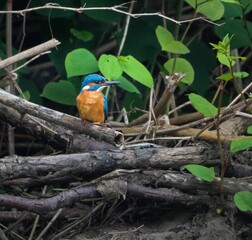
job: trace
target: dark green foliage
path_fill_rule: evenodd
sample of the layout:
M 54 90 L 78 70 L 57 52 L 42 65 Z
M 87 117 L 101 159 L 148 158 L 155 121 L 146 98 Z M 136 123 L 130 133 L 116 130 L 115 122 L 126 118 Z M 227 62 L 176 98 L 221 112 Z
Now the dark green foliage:
M 177 71 L 184 72 L 187 76 L 181 81 L 187 85 L 180 85 L 180 90 L 185 91 L 189 89 L 209 99 L 210 93 L 216 91 L 210 84 L 210 79 L 215 77 L 212 73 L 216 65 L 216 59 L 208 42 L 214 42 L 218 38 L 223 39 L 225 35 L 233 36 L 230 50 L 239 47 L 252 47 L 252 23 L 247 16 L 251 13 L 252 7 L 251 1 L 247 0 L 234 1 L 230 0 L 223 1 L 219 0 L 206 1 L 184 0 L 179 5 L 177 1 L 167 1 L 163 7 L 161 2 L 142 2 L 134 3 L 133 13 L 141 13 L 160 12 L 165 9 L 164 15 L 177 20 L 185 19 L 182 14 L 186 13 L 187 19 L 193 18 L 199 13 L 210 20 L 222 25 L 216 25 L 200 20 L 179 25 L 158 16 L 144 16 L 130 19 L 129 26 L 122 52 L 117 57 L 119 47 L 123 37 L 127 15 L 107 9 L 87 10 L 82 12 L 51 9 L 46 9 L 29 12 L 26 16 L 26 37 L 24 43 L 25 48 L 30 47 L 54 37 L 62 43 L 48 55 L 53 65 L 53 69 L 48 70 L 48 76 L 41 81 L 39 76 L 43 73 L 30 74 L 26 67 L 26 76 L 23 69 L 19 70 L 19 83 L 23 90 L 29 92 L 31 101 L 42 103 L 42 96 L 61 104 L 74 105 L 75 99 L 79 91 L 80 83 L 84 75 L 94 72 L 100 72 L 109 79 L 121 81 L 120 107 L 124 106 L 129 110 L 131 95 L 134 101 L 136 95 L 143 108 L 148 105 L 149 89 L 156 82 L 156 78 L 161 71 L 170 74 Z M 79 0 L 61 1 L 57 0 L 55 6 L 64 6 L 72 8 L 87 7 L 114 7 L 126 2 L 121 0 Z M 14 20 L 15 34 L 19 33 L 15 38 L 14 44 L 18 50 L 22 33 L 22 17 Z M 69 88 L 65 91 L 61 91 L 61 95 L 51 89 L 64 86 L 62 79 L 67 79 Z M 44 6 L 49 2 L 45 0 L 32 1 L 30 7 Z M 248 69 L 243 69 L 243 73 L 234 73 L 235 77 L 247 78 Z M 218 78 L 228 81 L 232 78 L 231 74 L 225 73 Z M 130 3 L 126 3 L 118 10 L 129 12 Z M 1 43 L 0 56 L 5 59 L 5 45 Z M 21 9 L 26 7 L 25 3 L 19 3 L 20 5 L 16 7 Z M 188 8 L 189 4 L 192 8 L 185 13 L 183 7 Z M 48 61 L 47 56 L 38 61 Z M 74 51 L 75 55 L 71 62 L 71 55 Z

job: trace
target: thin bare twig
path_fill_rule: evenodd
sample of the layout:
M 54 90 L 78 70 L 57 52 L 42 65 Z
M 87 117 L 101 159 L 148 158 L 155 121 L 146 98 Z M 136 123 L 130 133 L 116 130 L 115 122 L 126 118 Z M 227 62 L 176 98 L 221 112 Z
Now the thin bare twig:
M 6 43 L 7 57 L 11 57 L 12 55 L 12 15 L 11 13 L 7 13 L 6 20 Z M 14 155 L 15 153 L 15 147 L 14 130 L 9 124 L 7 129 L 8 133 L 8 147 L 9 155 Z M 7 91 L 12 94 L 14 94 L 15 90 L 13 84 L 9 84 L 11 85 L 6 86 L 6 91 Z M 10 11 L 12 10 L 12 6 L 13 4 L 12 0 L 7 0 L 7 10 Z M 5 70 L 9 73 L 7 74 L 10 79 L 13 79 L 11 74 L 10 73 L 12 69 L 12 67 L 11 65 Z
M 123 47 L 124 46 L 128 31 L 130 20 L 130 15 L 127 15 L 125 26 L 125 27 L 122 39 L 120 45 L 117 55 L 118 57 L 121 54 Z M 132 0 L 130 5 L 129 12 L 131 14 L 133 9 L 134 3 L 136 1 Z
M 202 20 L 210 23 L 214 25 L 220 26 L 224 24 L 218 24 L 211 21 L 203 17 L 197 17 L 197 18 L 180 21 L 178 21 L 172 18 L 168 17 L 164 15 L 159 12 L 149 13 L 141 13 L 135 14 L 124 11 L 119 8 L 122 8 L 125 4 L 129 4 L 130 3 L 126 3 L 109 7 L 85 7 L 76 8 L 61 6 L 59 4 L 55 3 L 48 3 L 43 6 L 36 7 L 19 10 L 9 11 L 0 11 L 0 14 L 4 14 L 8 13 L 15 14 L 19 14 L 23 16 L 25 13 L 39 10 L 44 9 L 55 9 L 67 11 L 72 11 L 76 12 L 81 13 L 85 11 L 104 10 L 108 10 L 117 12 L 123 14 L 131 16 L 129 17 L 137 18 L 145 16 L 157 16 L 175 23 L 177 24 L 181 24 L 195 21 Z
M 20 44 L 18 53 L 19 51 L 20 53 L 23 46 L 24 41 L 26 36 L 26 14 L 24 14 L 23 17 L 22 32 L 22 38 Z M 30 4 L 32 0 L 29 0 L 29 1 L 26 6 L 26 8 L 29 8 Z
M 87 219 L 98 210 L 104 205 L 104 202 L 103 201 L 101 202 L 86 215 L 82 217 L 74 223 L 72 224 L 68 227 L 53 237 L 52 239 L 58 239 L 58 238 L 63 236 L 67 233 L 72 229 Z
M 37 240 L 41 239 L 51 226 L 59 216 L 61 213 L 63 209 L 64 208 L 60 208 L 52 219 L 48 224 L 43 230 L 40 234 L 36 239 Z
M 26 240 L 24 238 L 15 232 L 11 230 L 11 234 L 16 235 L 14 236 L 22 240 Z M 8 229 L 6 226 L 0 223 L 0 227 L 6 229 Z
M 32 57 L 40 54 L 47 51 L 52 48 L 56 47 L 56 46 L 61 43 L 59 41 L 55 39 L 51 39 L 51 40 L 24 51 L 6 59 L 0 61 L 0 69 L 4 68 L 13 64 L 24 59 Z
M 252 114 L 244 113 L 245 112 L 236 111 L 236 116 L 240 116 L 250 118 L 252 118 Z
M 240 93 L 227 107 L 228 108 L 237 102 L 241 97 Z M 249 89 L 252 87 L 252 81 L 249 85 L 248 83 L 248 86 L 247 86 L 243 89 L 241 93 L 243 94 Z
M 32 240 L 37 226 L 39 221 L 40 216 L 38 213 L 33 224 L 31 232 L 29 237 L 28 240 Z M 48 185 L 45 185 L 42 192 L 42 196 L 44 196 L 46 192 L 47 186 Z M 42 234 L 41 232 L 40 236 Z

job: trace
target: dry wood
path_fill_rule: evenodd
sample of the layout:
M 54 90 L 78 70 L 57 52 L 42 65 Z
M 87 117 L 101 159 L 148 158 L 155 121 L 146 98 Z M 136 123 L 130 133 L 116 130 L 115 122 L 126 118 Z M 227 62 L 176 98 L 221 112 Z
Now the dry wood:
M 40 214 L 55 211 L 61 208 L 72 206 L 77 200 L 77 202 L 84 199 L 92 201 L 93 198 L 103 198 L 109 200 L 121 198 L 119 197 L 123 191 L 123 197 L 131 196 L 139 198 L 150 199 L 158 201 L 167 201 L 170 203 L 177 203 L 186 205 L 199 204 L 210 204 L 210 198 L 206 195 L 192 195 L 180 192 L 181 191 L 167 188 L 176 188 L 188 192 L 203 191 L 220 193 L 221 186 L 221 182 L 220 178 L 216 178 L 214 182 L 208 183 L 197 179 L 190 174 L 179 174 L 178 172 L 164 171 L 160 172 L 156 171 L 145 171 L 136 174 L 140 175 L 141 183 L 145 179 L 144 185 L 155 185 L 157 188 L 147 187 L 136 183 L 137 176 L 133 182 L 117 179 L 98 182 L 97 184 L 73 188 L 62 192 L 52 197 L 37 199 L 33 199 L 5 194 L 0 194 L 0 201 L 2 206 L 8 207 L 12 207 Z M 248 182 L 235 179 L 224 178 L 223 185 L 224 194 L 234 194 L 239 191 L 245 190 L 252 191 L 252 184 Z
M 183 190 L 191 191 L 194 190 L 201 190 L 211 192 L 220 193 L 221 189 L 221 179 L 218 177 L 216 177 L 214 182 L 209 183 L 205 181 L 199 180 L 191 175 L 189 174 L 187 175 L 183 174 L 175 173 L 173 174 L 164 174 L 164 180 L 163 184 L 159 185 L 165 186 L 174 187 Z M 252 191 L 252 185 L 251 183 L 244 180 L 237 179 L 233 178 L 224 178 L 223 186 L 223 190 L 225 194 L 234 194 L 240 191 Z
M 4 60 L 0 61 L 0 69 L 4 68 L 27 58 L 29 58 L 37 55 L 41 53 L 45 52 L 50 49 L 55 47 L 61 43 L 57 40 L 53 38 L 53 39 L 34 47 L 17 54 Z
M 155 189 L 137 184 L 118 179 L 103 181 L 97 184 L 89 186 L 79 187 L 64 191 L 52 197 L 43 198 L 39 199 L 32 199 L 25 197 L 14 196 L 6 194 L 1 194 L 0 197 L 1 206 L 10 207 L 14 207 L 23 210 L 35 213 L 41 214 L 45 214 L 49 212 L 55 211 L 61 208 L 73 206 L 74 203 L 84 199 L 92 201 L 93 198 L 103 198 L 109 200 L 117 199 L 120 198 L 120 192 L 122 192 L 121 187 L 126 188 L 125 192 L 126 196 L 124 197 L 130 196 L 139 198 L 152 199 L 158 201 L 167 201 L 171 204 L 172 203 L 178 203 L 187 205 L 200 204 L 208 204 L 210 199 L 208 196 L 192 196 L 188 194 L 180 192 L 179 190 L 169 189 Z
M 0 104 L 0 116 L 1 122 L 9 124 L 14 127 L 18 127 L 24 129 L 36 139 L 45 142 L 54 148 L 60 150 L 67 152 L 85 152 L 95 150 L 107 150 L 116 148 L 114 144 L 110 144 L 105 142 L 99 142 L 85 135 L 78 132 L 69 130 L 59 125 L 53 124 L 50 122 L 36 117 L 30 118 L 28 114 L 22 116 L 20 113 L 13 108 L 7 107 L 6 105 Z
M 247 127 L 251 125 L 252 123 L 252 119 L 243 117 L 234 116 L 234 117 L 228 119 L 220 124 L 220 131 L 223 135 L 230 136 L 235 136 L 243 134 L 247 132 Z
M 30 184 L 41 183 L 45 184 L 52 182 L 75 179 L 76 181 L 80 178 L 87 180 L 92 177 L 113 171 L 120 168 L 127 169 L 146 169 L 150 168 L 155 169 L 166 169 L 173 168 L 178 169 L 182 166 L 189 163 L 211 165 L 219 164 L 218 153 L 214 147 L 203 145 L 193 146 L 175 148 L 148 148 L 128 150 L 94 151 L 94 152 L 78 154 L 64 154 L 52 156 L 39 156 L 29 157 L 11 156 L 0 159 L 0 179 L 2 184 L 17 184 L 23 186 Z M 29 178 L 28 182 L 21 181 L 20 178 Z M 15 179 L 20 179 L 17 181 L 12 181 Z
M 110 128 L 101 126 L 86 124 L 85 126 L 80 119 L 61 112 L 56 111 L 30 102 L 13 95 L 12 95 L 1 89 L 0 90 L 0 103 L 1 103 L 16 110 L 23 116 L 27 114 L 31 115 L 62 127 L 85 134 L 99 141 L 104 141 L 111 144 L 115 144 L 116 146 L 120 146 L 123 142 L 123 136 L 121 133 L 114 130 Z
M 198 137 L 200 139 L 212 142 L 217 142 L 217 138 L 216 131 L 212 131 L 206 130 L 202 132 L 202 130 L 200 129 L 181 126 L 181 127 L 176 126 L 167 124 L 162 124 L 164 125 L 154 126 L 150 127 L 150 133 L 149 133 L 151 140 L 152 138 L 153 131 L 155 134 L 155 136 L 162 136 L 166 135 L 171 136 L 175 136 L 186 137 L 186 136 L 194 138 L 194 137 Z M 120 127 L 122 128 L 117 127 L 116 129 L 124 133 L 125 137 L 137 136 L 144 133 L 143 129 L 145 128 L 142 126 L 133 126 L 131 127 Z M 231 138 L 221 134 L 220 139 L 222 141 L 230 141 Z M 147 141 L 148 137 L 146 140 Z
M 1 194 L 0 197 L 0 201 L 3 207 L 4 206 L 9 207 L 13 207 L 31 212 L 42 214 L 53 211 L 58 210 L 58 209 L 63 207 L 72 206 L 76 201 L 80 201 L 80 199 L 89 198 L 99 197 L 100 196 L 98 192 L 96 191 L 96 187 L 94 186 L 85 186 L 87 187 L 79 188 L 75 188 L 67 191 L 63 191 L 63 192 L 53 197 L 48 198 L 36 199 L 31 199 L 24 197 L 8 195 L 9 194 Z

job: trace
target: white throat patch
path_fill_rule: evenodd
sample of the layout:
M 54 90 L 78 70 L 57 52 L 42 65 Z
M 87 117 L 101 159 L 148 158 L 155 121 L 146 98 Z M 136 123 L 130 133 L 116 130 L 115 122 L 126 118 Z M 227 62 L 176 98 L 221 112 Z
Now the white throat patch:
M 82 91 L 87 90 L 91 87 L 88 85 L 87 85 L 83 87 L 82 90 Z
M 101 92 L 103 89 L 107 87 L 108 86 L 101 86 L 95 91 Z
M 94 90 L 100 92 L 105 88 L 108 86 L 101 86 L 96 90 Z M 87 90 L 89 90 L 91 87 L 88 85 L 87 85 L 83 87 L 82 90 L 82 91 Z

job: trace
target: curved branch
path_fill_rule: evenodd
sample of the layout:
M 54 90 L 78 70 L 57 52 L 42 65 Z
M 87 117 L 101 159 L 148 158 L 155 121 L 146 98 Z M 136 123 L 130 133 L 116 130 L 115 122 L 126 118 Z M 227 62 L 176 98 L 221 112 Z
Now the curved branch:
M 45 214 L 49 212 L 55 211 L 61 208 L 70 207 L 76 202 L 78 202 L 83 199 L 92 201 L 92 198 L 100 198 L 98 197 L 113 199 L 120 198 L 121 191 L 125 193 L 124 197 L 129 196 L 145 199 L 152 199 L 158 201 L 168 201 L 169 204 L 175 203 L 178 204 L 178 203 L 186 205 L 201 204 L 208 204 L 210 199 L 208 196 L 194 196 L 172 189 L 155 189 L 137 184 L 118 179 L 113 179 L 115 180 L 103 181 L 95 185 L 90 186 L 78 187 L 68 190 L 62 192 L 55 196 L 47 198 L 37 199 L 32 199 L 24 197 L 14 196 L 6 194 L 1 194 L 0 197 L 1 206 L 9 207 L 13 207 L 27 211 L 36 213 L 41 214 Z
M 27 114 L 23 116 L 19 113 L 13 108 L 8 107 L 5 105 L 0 103 L 0 118 L 2 123 L 6 123 L 14 127 L 21 128 L 23 129 L 37 139 L 41 140 L 56 149 L 62 150 L 67 153 L 80 152 L 86 152 L 96 150 L 103 150 L 116 149 L 115 145 L 104 142 L 99 142 L 81 133 L 69 130 L 59 125 L 53 124 L 47 121 L 34 117 L 32 117 Z
M 208 146 L 198 145 L 200 146 L 194 146 L 175 148 L 151 148 L 128 150 L 94 151 L 94 152 L 78 154 L 64 154 L 52 156 L 39 156 L 29 157 L 11 156 L 0 159 L 0 179 L 2 184 L 13 185 L 14 181 L 8 181 L 6 180 L 19 179 L 16 183 L 23 186 L 28 184 L 20 180 L 20 178 L 30 178 L 30 184 L 46 184 L 57 181 L 64 181 L 78 178 L 79 177 L 86 180 L 90 180 L 92 177 L 108 173 L 117 169 L 147 169 L 151 168 L 156 169 L 170 169 L 168 168 L 180 169 L 180 167 L 189 163 L 211 165 L 215 165 L 219 163 L 218 154 L 215 148 L 212 148 Z
M 4 68 L 15 63 L 24 59 L 32 57 L 47 51 L 50 49 L 55 47 L 61 43 L 59 41 L 55 39 L 51 39 L 51 40 L 24 51 L 8 58 L 1 61 L 0 62 L 0 69 Z
M 56 111 L 30 102 L 13 95 L 12 95 L 1 89 L 0 90 L 0 103 L 5 105 L 16 110 L 23 116 L 26 114 L 28 114 L 44 120 L 66 128 L 71 130 L 85 134 L 99 141 L 104 141 L 111 144 L 115 144 L 116 146 L 120 146 L 123 142 L 123 134 L 111 128 L 88 124 L 84 125 L 80 119 L 61 112 Z

